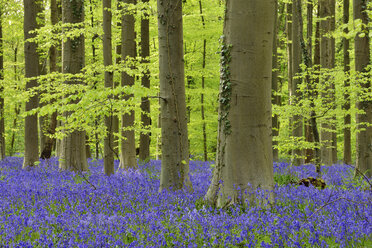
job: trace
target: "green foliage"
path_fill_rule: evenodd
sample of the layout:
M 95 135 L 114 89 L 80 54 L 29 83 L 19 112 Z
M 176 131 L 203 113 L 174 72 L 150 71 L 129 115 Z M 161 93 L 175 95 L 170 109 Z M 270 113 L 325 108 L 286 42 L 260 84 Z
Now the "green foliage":
M 274 181 L 278 186 L 282 186 L 286 185 L 295 184 L 299 181 L 298 177 L 292 174 L 283 174 L 275 173 L 274 176 Z

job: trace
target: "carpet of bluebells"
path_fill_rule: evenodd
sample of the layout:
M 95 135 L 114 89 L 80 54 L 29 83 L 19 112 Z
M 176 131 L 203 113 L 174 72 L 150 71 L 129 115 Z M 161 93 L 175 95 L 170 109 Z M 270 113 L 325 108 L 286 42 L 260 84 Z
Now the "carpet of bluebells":
M 275 189 L 276 201 L 273 207 L 269 208 L 260 206 L 236 207 L 225 210 L 203 206 L 202 199 L 209 185 L 212 172 L 211 163 L 197 162 L 190 162 L 190 174 L 194 189 L 192 194 L 183 191 L 158 193 L 160 168 L 160 161 L 151 161 L 147 164 L 141 165 L 137 171 L 119 171 L 114 175 L 109 177 L 104 175 L 102 161 L 90 161 L 90 171 L 83 176 L 72 172 L 59 172 L 57 160 L 42 161 L 38 167 L 30 170 L 21 170 L 22 158 L 11 157 L 0 163 L 0 247 L 7 247 L 372 247 L 372 192 L 365 182 L 352 180 L 352 168 L 346 165 L 338 165 L 322 168 L 327 187 L 322 190 L 312 186 L 308 187 L 282 183 L 278 183 Z M 291 167 L 284 163 L 274 164 L 277 182 L 283 181 L 288 175 L 302 178 L 316 175 L 314 166 L 310 165 Z

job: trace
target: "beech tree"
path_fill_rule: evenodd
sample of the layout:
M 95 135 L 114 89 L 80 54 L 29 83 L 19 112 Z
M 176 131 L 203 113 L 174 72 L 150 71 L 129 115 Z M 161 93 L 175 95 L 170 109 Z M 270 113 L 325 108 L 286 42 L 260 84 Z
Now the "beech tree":
M 37 87 L 37 81 L 35 77 L 38 77 L 39 65 L 39 58 L 37 50 L 37 45 L 34 41 L 30 41 L 27 39 L 33 38 L 37 35 L 33 32 L 38 28 L 37 20 L 37 16 L 39 8 L 37 5 L 39 1 L 29 0 L 24 0 L 24 38 L 25 40 L 24 45 L 25 65 L 26 91 L 30 92 L 33 88 Z M 38 122 L 37 113 L 25 116 L 25 136 L 24 159 L 22 168 L 26 168 L 35 165 L 35 163 L 39 158 L 38 145 L 39 147 L 38 136 Z M 32 94 L 27 101 L 25 107 L 25 111 L 29 111 L 38 107 L 38 96 L 34 93 L 30 93 Z
M 344 139 L 343 160 L 344 164 L 352 164 L 351 139 L 351 130 L 350 126 L 351 122 L 351 117 L 350 113 L 346 113 L 344 117 Z M 349 38 L 343 37 L 342 44 L 343 42 L 343 59 L 344 71 L 348 77 L 350 73 L 350 51 L 349 53 L 350 45 Z M 349 19 L 349 10 L 350 0 L 343 0 L 343 23 L 348 25 Z M 350 95 L 348 91 L 344 94 L 345 102 L 342 108 L 346 111 L 350 111 Z M 344 86 L 347 90 L 350 85 L 350 82 L 347 78 L 344 83 Z M 347 25 L 344 30 L 345 34 L 349 32 Z
M 62 0 L 62 25 L 63 23 L 62 31 L 64 34 L 69 33 L 70 35 L 64 37 L 62 46 L 62 72 L 70 79 L 63 83 L 71 85 L 77 85 L 82 84 L 81 78 L 77 77 L 69 77 L 69 76 L 81 73 L 85 63 L 85 55 L 84 36 L 83 32 L 71 32 L 75 29 L 84 27 L 84 0 Z M 60 168 L 64 170 L 84 171 L 88 169 L 85 146 L 86 131 L 81 130 L 68 131 L 62 141 L 61 147 Z M 63 113 L 64 120 L 67 120 L 71 114 L 70 110 Z M 80 99 L 75 100 L 70 100 L 70 104 L 76 104 Z
M 302 8 L 301 0 L 294 0 L 292 6 L 292 43 L 291 47 L 292 51 L 292 57 L 291 61 L 292 65 L 292 72 L 291 89 L 290 89 L 292 100 L 291 98 L 292 103 L 296 105 L 300 100 L 302 94 L 299 90 L 299 86 L 301 82 L 299 75 L 301 71 L 300 65 L 302 61 L 300 39 L 300 15 L 301 11 L 300 8 Z M 300 114 L 295 114 L 292 119 L 292 135 L 295 141 L 299 141 L 303 138 L 303 119 Z M 303 151 L 300 147 L 292 150 L 293 164 L 295 165 L 299 165 L 304 163 L 303 156 Z M 294 143 L 298 145 L 298 142 Z
M 150 137 L 149 128 L 151 124 L 150 109 L 150 102 L 148 97 L 144 97 L 141 101 L 141 120 L 143 127 L 146 131 L 145 132 L 141 132 L 140 136 L 139 145 L 139 159 L 142 161 L 146 161 L 150 156 Z M 141 55 L 143 63 L 149 63 L 150 50 L 149 19 L 149 15 L 145 12 L 144 16 L 141 19 Z M 150 88 L 150 71 L 146 70 L 142 77 L 142 86 L 147 87 L 145 88 Z M 142 3 L 149 3 L 149 0 L 143 0 Z
M 122 115 L 122 135 L 121 146 L 120 163 L 119 168 L 136 168 L 137 166 L 136 156 L 135 137 L 135 133 L 133 129 L 134 124 L 135 116 L 134 110 L 130 110 Z M 132 63 L 136 56 L 135 26 L 135 19 L 133 14 L 131 10 L 126 7 L 124 14 L 122 17 L 121 35 L 122 43 L 121 52 L 122 60 L 125 66 L 129 68 L 133 68 Z M 130 86 L 134 85 L 134 76 L 127 73 L 123 70 L 121 78 L 121 86 Z M 123 2 L 126 4 L 135 4 L 137 0 L 124 0 Z M 123 100 L 128 101 L 134 95 L 125 95 Z
M 49 136 L 50 135 L 55 134 L 55 130 L 57 126 L 57 111 L 51 114 L 49 122 L 47 128 L 47 132 L 49 135 L 45 135 L 45 141 L 43 149 L 41 149 L 41 153 L 40 158 L 47 159 L 51 157 L 52 151 L 56 143 L 56 139 Z M 49 52 L 49 69 L 50 73 L 55 72 L 61 72 L 61 67 L 57 65 L 61 56 L 61 42 L 57 39 L 56 44 L 51 45 Z M 55 27 L 61 19 L 61 11 L 60 0 L 50 0 L 50 17 L 52 26 Z M 54 34 L 57 35 L 57 33 L 54 29 Z M 56 155 L 58 156 L 58 152 Z
M 104 30 L 103 39 L 103 47 L 104 67 L 113 65 L 112 56 L 112 52 L 111 27 L 112 17 L 111 0 L 103 0 L 103 32 Z M 106 134 L 104 140 L 104 170 L 106 175 L 114 174 L 114 147 L 113 124 L 113 113 L 109 113 L 109 115 L 105 116 L 105 120 Z M 109 89 L 113 88 L 113 72 L 105 68 L 105 87 Z
M 175 190 L 185 188 L 192 191 L 192 185 L 189 176 L 189 153 L 187 123 L 185 91 L 184 56 L 183 55 L 183 35 L 182 12 L 182 0 L 157 0 L 158 16 L 159 61 L 160 96 L 161 117 L 161 132 L 162 156 L 160 180 L 160 192 L 164 189 L 171 189 Z
M 274 186 L 273 173 L 273 161 L 271 131 L 271 87 L 273 36 L 275 19 L 275 1 L 265 0 L 226 0 L 226 6 L 223 42 L 221 54 L 221 70 L 219 106 L 218 141 L 217 156 L 212 181 L 205 196 L 206 202 L 219 207 L 225 207 L 237 203 L 244 203 L 244 199 L 254 200 L 254 196 L 249 195 L 257 188 L 272 191 Z M 274 200 L 271 192 L 269 200 Z
M 358 73 L 358 80 L 362 89 L 370 93 L 371 87 L 370 68 L 367 67 L 370 65 L 370 46 L 369 31 L 368 27 L 369 21 L 367 9 L 367 1 L 363 0 L 353 0 L 353 15 L 355 21 L 360 20 L 363 24 L 360 32 L 356 35 L 354 48 L 355 54 L 355 69 Z M 356 120 L 358 131 L 356 135 L 356 176 L 359 171 L 368 177 L 372 177 L 372 151 L 371 147 L 372 135 L 372 129 L 371 125 L 372 121 L 372 102 L 362 98 L 357 103 L 357 107 L 360 112 L 357 113 Z
M 321 37 L 320 44 L 320 60 L 321 68 L 328 69 L 333 69 L 335 65 L 335 39 L 329 36 L 330 32 L 335 31 L 335 0 L 319 0 L 320 16 L 321 19 L 320 24 L 320 33 Z M 320 138 L 322 143 L 321 150 L 321 159 L 323 164 L 331 165 L 337 162 L 337 151 L 335 117 L 333 116 L 327 118 L 322 122 L 321 127 Z M 335 93 L 334 95 L 335 86 L 330 77 L 327 77 L 327 79 L 323 79 L 324 89 L 325 91 L 322 96 L 325 108 L 331 109 L 335 109 Z

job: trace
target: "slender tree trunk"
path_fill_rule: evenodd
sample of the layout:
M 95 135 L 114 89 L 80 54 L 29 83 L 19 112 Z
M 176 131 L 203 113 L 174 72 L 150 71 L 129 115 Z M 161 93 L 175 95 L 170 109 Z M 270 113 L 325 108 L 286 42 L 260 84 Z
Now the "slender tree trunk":
M 150 155 L 150 133 L 151 127 L 150 106 L 150 102 L 148 97 L 144 97 L 141 101 L 141 120 L 143 127 L 146 131 L 140 133 L 140 142 L 139 157 L 140 161 L 145 161 L 149 159 Z M 146 13 L 141 20 L 141 55 L 143 63 L 149 64 L 150 49 L 149 32 L 149 17 Z M 150 71 L 146 70 L 142 77 L 142 86 L 150 89 Z M 149 0 L 143 0 L 143 3 L 149 4 Z
M 206 65 L 206 49 L 207 41 L 205 37 L 203 40 L 203 55 L 202 66 L 203 70 L 202 79 L 201 77 L 202 82 L 201 105 L 201 113 L 202 123 L 203 141 L 203 145 L 204 161 L 208 161 L 207 139 L 206 130 L 205 114 L 204 105 L 204 99 L 205 79 L 204 72 Z M 202 24 L 203 25 L 203 29 L 205 29 L 205 20 L 204 20 L 202 4 L 201 0 L 199 0 L 199 6 Z
M 47 131 L 48 135 L 45 135 L 45 141 L 40 157 L 43 159 L 50 159 L 51 155 L 56 142 L 55 138 L 50 137 L 50 135 L 55 134 L 55 130 L 57 126 L 57 112 L 54 112 L 51 116 L 47 127 Z M 60 72 L 61 68 L 57 66 L 57 61 L 60 48 L 60 42 L 58 41 L 58 45 L 51 45 L 49 52 L 49 69 L 51 73 L 56 72 Z M 58 6 L 61 2 L 57 0 L 51 0 L 50 4 L 51 14 L 51 25 L 56 26 L 61 18 L 60 14 L 58 10 Z M 55 31 L 52 33 L 57 34 Z
M 317 96 L 317 95 L 314 91 L 312 98 L 314 99 L 311 103 L 311 109 L 312 107 L 310 120 L 311 122 L 312 130 L 314 141 L 317 147 L 315 148 L 315 159 L 316 171 L 318 174 L 318 176 L 321 176 L 321 151 L 318 147 L 319 145 L 320 147 L 320 135 L 318 129 L 317 119 L 316 118 L 315 105 L 314 101 Z M 317 76 L 314 81 L 314 87 L 319 84 L 320 62 L 320 39 L 321 41 L 320 32 L 320 21 L 317 21 L 316 24 L 315 39 L 314 50 L 313 67 Z M 320 16 L 320 7 L 318 2 L 317 13 L 317 17 L 319 20 Z
M 55 15 L 57 19 L 55 23 L 57 23 L 62 20 L 62 0 L 56 0 L 56 11 Z M 56 52 L 57 53 L 56 58 L 57 56 L 56 61 L 61 62 L 62 65 L 62 41 L 58 40 L 58 44 Z M 60 139 L 56 139 L 55 144 L 55 152 L 57 157 L 59 157 L 61 156 L 62 146 L 61 148 L 62 142 L 62 140 Z M 62 72 L 62 67 L 57 65 L 56 64 L 58 73 L 59 72 Z M 57 120 L 57 127 L 62 125 L 62 122 L 59 120 Z M 59 112 L 58 115 L 60 114 Z
M 112 123 L 112 128 L 114 135 L 113 140 L 113 144 L 115 157 L 116 159 L 120 159 L 119 150 L 119 140 L 118 136 L 119 132 L 119 117 L 116 113 L 115 115 L 114 113 Z M 115 48 L 116 52 L 116 57 L 115 62 L 118 66 L 121 62 L 121 48 L 122 44 L 121 43 L 121 39 L 119 39 L 118 43 Z M 122 26 L 121 21 L 122 18 L 120 14 L 118 18 L 116 23 L 118 30 L 119 28 L 120 31 Z M 121 12 L 121 5 L 122 0 L 117 0 L 117 11 Z M 121 84 L 121 81 L 115 81 L 113 82 L 114 86 L 113 87 L 115 88 Z M 118 100 L 118 96 L 114 96 L 114 100 Z
M 4 112 L 4 101 L 3 94 L 4 88 L 1 83 L 0 88 L 0 160 L 6 159 L 5 158 L 5 131 Z M 3 7 L 0 7 L 0 81 L 4 81 L 4 58 L 3 53 L 4 55 L 3 40 L 3 30 L 2 26 L 3 14 Z
M 327 36 L 335 30 L 335 0 L 319 0 L 320 10 L 320 18 L 322 18 L 320 25 L 320 36 L 321 34 L 320 51 L 321 55 L 320 59 L 321 67 L 324 69 L 333 69 L 335 65 L 335 39 Z M 322 143 L 321 151 L 322 163 L 327 165 L 331 165 L 337 162 L 336 126 L 335 121 L 335 117 L 332 113 L 331 116 L 325 119 L 322 123 L 321 128 L 321 134 L 320 136 Z M 327 80 L 323 82 L 326 83 L 325 88 L 326 92 L 322 94 L 323 102 L 326 109 L 335 109 L 335 87 L 334 83 L 330 82 L 332 80 Z
M 112 66 L 112 34 L 111 27 L 112 17 L 111 0 L 103 0 L 103 48 L 104 66 L 107 67 Z M 112 127 L 113 117 L 113 113 L 111 113 L 107 116 L 105 116 L 105 120 L 106 134 L 104 140 L 104 171 L 106 175 L 114 174 L 114 138 Z M 113 88 L 113 72 L 106 69 L 105 72 L 105 86 L 108 90 Z
M 45 147 L 45 144 L 47 136 L 46 134 L 48 131 L 48 124 L 49 120 L 46 116 L 40 115 L 39 118 L 39 131 L 40 151 L 43 151 Z M 38 12 L 37 23 L 38 27 L 36 28 L 41 28 L 45 26 L 45 13 L 44 15 L 45 6 L 43 1 L 37 1 L 39 2 L 38 7 Z M 41 52 L 39 55 L 39 75 L 46 75 L 47 73 L 47 57 L 43 58 Z M 42 107 L 46 104 L 42 102 L 39 102 L 39 107 Z
M 292 7 L 292 72 L 293 74 L 291 88 L 292 96 L 292 100 L 293 105 L 298 105 L 302 97 L 302 94 L 299 90 L 299 86 L 301 83 L 301 79 L 299 78 L 301 71 L 300 65 L 301 63 L 301 47 L 299 34 L 300 24 L 300 16 L 299 16 L 301 5 L 301 0 L 294 0 Z M 303 119 L 301 115 L 295 114 L 292 119 L 292 135 L 295 141 L 295 145 L 298 146 L 297 140 L 298 141 L 302 140 L 303 136 Z M 303 149 L 296 148 L 292 150 L 293 165 L 300 165 L 304 163 L 303 156 Z
M 88 169 L 85 146 L 86 131 L 74 130 L 64 137 L 62 141 L 61 149 L 60 168 L 63 170 L 71 170 L 79 172 L 84 171 Z M 82 34 L 75 37 L 65 37 L 63 41 L 62 56 L 62 72 L 65 74 L 80 74 L 85 64 L 85 52 L 84 35 Z M 82 27 L 84 24 L 84 3 L 80 0 L 62 0 L 62 24 L 73 23 Z M 73 78 L 64 83 L 68 84 L 82 84 L 79 78 Z M 69 117 L 71 113 L 66 111 L 63 115 L 66 120 Z M 62 29 L 63 34 L 68 31 L 66 27 Z M 75 103 L 80 100 L 76 100 Z
M 37 46 L 35 42 L 28 41 L 28 39 L 35 37 L 35 33 L 31 33 L 38 27 L 37 23 L 37 19 L 38 9 L 37 2 L 32 0 L 24 0 L 24 35 L 25 41 L 24 45 L 25 65 L 25 78 L 27 79 L 26 86 L 26 91 L 32 90 L 32 88 L 37 87 L 37 79 L 29 79 L 38 76 L 38 72 L 39 58 L 37 51 Z M 25 116 L 25 146 L 24 159 L 22 168 L 26 168 L 34 166 L 39 157 L 38 148 L 38 121 L 37 114 Z M 38 107 L 38 96 L 35 94 L 27 100 L 25 110 L 28 111 L 32 110 Z
M 95 45 L 95 40 L 100 37 L 99 36 L 96 32 L 94 34 L 91 41 L 92 53 L 93 63 L 96 64 L 97 62 L 97 58 L 96 51 L 97 49 Z M 98 159 L 99 157 L 99 139 L 97 131 L 94 136 L 95 140 L 94 147 L 95 154 L 95 158 Z M 95 24 L 93 7 L 97 7 L 98 6 L 93 6 L 94 3 L 90 0 L 90 6 L 91 22 L 91 26 L 93 30 L 95 28 Z M 86 147 L 87 153 L 87 158 L 91 157 L 90 147 L 88 143 L 89 137 L 88 135 L 86 139 L 87 141 Z M 98 117 L 94 120 L 94 124 L 96 128 L 98 128 L 98 124 L 100 117 Z M 95 72 L 93 76 L 95 78 L 99 75 Z M 94 88 L 96 89 L 97 80 L 94 83 Z
M 157 3 L 158 12 L 159 64 L 161 120 L 161 126 L 162 160 L 159 191 L 166 189 L 175 190 L 185 188 L 192 192 L 192 185 L 189 176 L 189 155 L 188 138 L 185 91 L 185 82 L 183 48 L 182 2 L 182 0 L 158 0 Z
M 372 100 L 358 99 L 357 104 L 357 110 L 364 112 L 356 114 L 356 121 L 358 129 L 356 137 L 356 168 L 355 175 L 359 175 L 361 173 L 365 174 L 369 179 L 372 175 L 372 127 L 370 126 L 372 123 Z M 371 92 L 371 86 L 370 69 L 367 68 L 370 64 L 370 45 L 368 24 L 369 24 L 367 8 L 367 0 L 353 0 L 353 12 L 354 20 L 360 19 L 364 25 L 361 32 L 355 36 L 355 70 L 360 73 L 358 76 L 358 80 L 362 89 L 369 93 Z
M 304 60 L 309 60 L 310 64 L 310 66 L 306 65 L 309 70 L 312 66 L 312 46 L 313 24 L 313 0 L 309 0 L 307 4 L 307 58 Z M 311 120 L 306 118 L 305 123 L 305 138 L 306 142 L 313 143 L 314 141 L 314 135 L 312 129 Z M 309 97 L 311 101 L 314 101 L 313 96 L 315 95 L 313 94 L 314 86 L 312 80 L 310 79 L 310 75 L 306 75 L 306 80 L 307 86 L 309 90 L 307 96 L 308 97 Z M 310 163 L 315 161 L 314 160 L 315 153 L 313 149 L 306 149 L 305 152 L 305 164 L 306 164 Z
M 13 127 L 12 132 L 10 149 L 9 156 L 13 156 L 14 152 L 15 153 L 14 149 L 15 143 L 15 138 L 17 125 L 17 121 L 20 113 L 21 105 L 22 104 L 16 103 L 14 110 L 15 116 L 13 120 Z M 18 74 L 17 76 L 18 71 L 17 67 L 18 55 L 18 41 L 15 45 L 14 52 L 14 79 L 16 83 L 19 79 Z
M 258 188 L 271 191 L 274 187 L 273 172 L 272 145 L 271 134 L 272 130 L 271 101 L 271 87 L 274 20 L 275 5 L 274 1 L 251 0 L 226 0 L 226 12 L 224 27 L 224 42 L 222 47 L 219 118 L 218 135 L 218 143 L 216 165 L 214 169 L 212 181 L 205 197 L 206 201 L 219 207 L 225 207 L 237 203 L 244 204 L 244 199 L 248 199 L 253 204 L 257 200 L 252 193 Z M 270 194 L 269 201 L 273 201 L 273 194 Z
M 292 62 L 293 58 L 292 51 L 293 53 L 292 44 L 292 7 L 293 9 L 292 1 L 291 1 L 287 3 L 286 4 L 286 12 L 287 10 L 286 17 L 286 24 L 287 44 L 287 54 L 288 62 L 287 66 L 288 78 L 288 87 L 289 99 L 288 104 L 291 105 L 294 103 L 292 102 L 293 96 L 292 88 L 293 74 L 293 64 Z M 293 128 L 292 122 L 292 118 L 289 118 L 289 127 L 291 131 Z M 292 150 L 291 150 L 289 152 L 288 150 L 290 157 L 292 154 Z
M 122 116 L 122 133 L 120 163 L 119 167 L 124 169 L 137 167 L 136 155 L 135 138 L 135 134 L 133 128 L 134 124 L 135 116 L 134 110 L 130 110 Z M 132 69 L 135 68 L 127 62 L 136 58 L 135 30 L 134 28 L 135 22 L 134 15 L 126 10 L 126 11 L 122 18 L 122 30 L 121 34 L 122 40 L 122 59 L 125 63 L 125 66 Z M 122 80 L 121 82 L 122 86 L 130 86 L 134 85 L 135 78 L 127 73 L 122 71 Z M 129 4 L 136 4 L 135 0 L 124 0 L 124 3 Z M 124 101 L 128 101 L 134 95 L 128 95 L 124 96 Z
M 351 133 L 350 128 L 351 120 L 351 116 L 349 112 L 350 108 L 350 96 L 349 92 L 350 84 L 349 78 L 347 78 L 344 83 L 345 91 L 344 97 L 345 101 L 343 108 L 345 112 L 344 119 L 344 141 L 343 158 L 343 162 L 350 165 L 352 163 L 351 152 Z M 350 54 L 349 50 L 350 48 L 350 44 L 349 39 L 344 37 L 343 39 L 344 71 L 346 76 L 349 77 L 350 73 Z M 349 6 L 350 0 L 343 0 L 343 23 L 348 25 L 349 19 Z M 344 34 L 349 32 L 347 25 L 344 30 Z
M 278 28 L 279 24 L 278 17 L 278 13 L 279 12 L 275 11 L 275 19 L 273 41 L 273 46 L 272 67 L 272 102 L 273 106 L 278 104 L 277 100 L 278 88 L 278 57 L 277 44 Z M 278 137 L 279 133 L 278 122 L 278 116 L 276 113 L 272 118 L 272 134 L 273 138 Z M 278 149 L 274 147 L 278 145 L 278 142 L 273 140 L 273 160 L 274 162 L 278 162 L 279 160 L 279 151 Z M 275 1 L 275 9 L 278 9 L 278 3 L 279 2 Z

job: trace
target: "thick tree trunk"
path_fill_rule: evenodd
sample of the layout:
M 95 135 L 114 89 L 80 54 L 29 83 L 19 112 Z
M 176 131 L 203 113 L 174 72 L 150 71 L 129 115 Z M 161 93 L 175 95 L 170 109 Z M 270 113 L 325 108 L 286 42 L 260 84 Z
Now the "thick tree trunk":
M 79 172 L 87 170 L 88 168 L 86 156 L 85 143 L 86 131 L 74 130 L 70 133 L 66 134 L 62 141 L 61 147 L 60 166 L 61 170 L 71 170 Z M 85 63 L 85 52 L 84 35 L 80 34 L 79 36 L 65 38 L 63 43 L 62 54 L 62 72 L 65 74 L 79 74 L 83 68 Z M 80 0 L 62 0 L 62 24 L 72 23 L 83 26 L 84 18 L 84 3 Z M 73 79 L 64 83 L 69 84 L 82 84 L 79 78 Z M 71 113 L 66 112 L 62 114 L 66 120 L 69 117 Z M 68 32 L 67 28 L 63 28 L 62 32 Z
M 320 59 L 321 67 L 325 69 L 333 69 L 335 65 L 335 42 L 334 38 L 327 36 L 335 30 L 335 0 L 319 0 L 320 10 L 320 18 L 322 18 L 320 25 L 320 33 L 321 37 L 320 46 Z M 326 165 L 331 165 L 337 162 L 337 154 L 336 131 L 335 116 L 332 115 L 324 120 L 321 125 L 321 132 L 320 136 L 322 144 L 321 153 L 322 163 Z M 335 88 L 334 83 L 330 83 L 329 80 L 326 80 L 327 85 L 325 87 L 326 92 L 322 94 L 324 108 L 329 109 L 335 109 Z
M 104 66 L 107 67 L 112 65 L 112 34 L 111 25 L 112 17 L 111 0 L 103 0 L 103 50 Z M 105 116 L 105 120 L 106 134 L 104 140 L 104 171 L 106 175 L 114 174 L 114 142 L 113 128 L 113 113 L 109 113 L 109 115 Z M 108 90 L 113 88 L 113 72 L 105 70 L 105 86 Z
M 146 132 L 141 132 L 140 135 L 139 157 L 140 161 L 145 161 L 149 159 L 150 155 L 150 133 L 151 127 L 150 106 L 150 102 L 148 97 L 144 97 L 141 101 L 141 119 L 142 125 Z M 149 32 L 149 18 L 148 14 L 144 14 L 146 15 L 141 19 L 141 55 L 143 63 L 149 64 L 150 49 Z M 142 79 L 142 86 L 150 89 L 150 71 L 148 70 L 143 73 Z M 143 3 L 149 3 L 149 0 L 143 0 Z
M 343 158 L 343 162 L 350 165 L 352 163 L 351 150 L 351 133 L 350 128 L 351 120 L 351 116 L 348 112 L 350 109 L 350 93 L 349 95 L 350 82 L 348 78 L 344 81 L 344 86 L 346 90 L 344 96 L 345 102 L 343 106 L 344 111 L 346 112 L 344 116 L 344 141 Z M 344 37 L 343 39 L 344 71 L 346 76 L 349 77 L 350 73 L 350 54 L 349 50 L 350 48 L 350 44 L 349 39 Z M 348 25 L 349 19 L 349 6 L 350 0 L 343 0 L 343 23 Z M 348 33 L 349 31 L 347 26 L 344 30 L 344 33 Z
M 28 78 L 37 77 L 38 73 L 39 57 L 37 51 L 37 46 L 35 42 L 26 41 L 27 39 L 34 38 L 36 33 L 30 33 L 37 28 L 37 19 L 38 9 L 37 2 L 32 0 L 24 0 L 24 35 L 25 41 L 24 45 L 25 65 L 25 78 L 27 79 L 26 86 L 26 90 L 29 91 L 38 85 L 36 78 L 31 80 Z M 38 121 L 37 114 L 25 116 L 25 146 L 24 159 L 22 168 L 26 168 L 32 166 L 34 166 L 39 157 L 38 148 Z M 38 107 L 38 96 L 35 94 L 27 100 L 25 110 L 29 111 Z
M 248 199 L 252 203 L 256 201 L 255 194 L 250 195 L 258 188 L 271 191 L 274 187 L 271 130 L 272 117 L 271 112 L 271 91 L 272 57 L 275 8 L 275 1 L 250 0 L 226 0 L 226 12 L 224 28 L 224 44 L 222 48 L 219 118 L 218 135 L 218 143 L 216 165 L 214 169 L 212 181 L 205 197 L 206 201 L 219 207 L 227 207 L 232 204 L 239 203 L 244 204 L 244 199 Z M 269 202 L 273 201 L 273 194 L 270 192 Z
M 133 129 L 135 117 L 134 109 L 125 113 L 122 117 L 122 135 L 121 146 L 120 163 L 119 167 L 123 169 L 133 168 L 137 168 L 136 154 L 135 137 L 135 133 Z M 135 59 L 136 55 L 135 28 L 134 30 L 135 20 L 134 15 L 127 10 L 126 11 L 122 18 L 122 30 L 121 34 L 122 40 L 122 59 L 125 63 L 125 66 L 129 68 L 133 68 L 133 66 L 128 64 L 128 61 Z M 134 85 L 134 76 L 129 75 L 125 72 L 122 72 L 122 77 L 121 82 L 122 86 L 130 86 Z M 135 4 L 135 0 L 124 0 L 124 3 L 129 4 Z M 133 97 L 132 95 L 127 95 L 123 97 L 125 101 L 126 101 Z
M 203 94 L 205 87 L 205 78 L 204 73 L 203 73 L 202 77 L 202 81 L 201 106 L 201 111 L 202 125 L 203 141 L 203 145 L 204 161 L 208 161 L 207 139 L 206 130 L 205 114 L 204 105 L 204 92 Z M 204 70 L 206 66 L 206 49 L 207 41 L 204 37 L 203 42 L 203 48 L 202 57 L 203 55 L 202 66 L 203 70 L 204 72 Z M 204 29 L 205 29 L 205 20 L 203 14 L 202 2 L 199 0 L 199 6 L 202 24 Z
M 5 157 L 5 131 L 4 112 L 4 101 L 3 94 L 4 88 L 1 84 L 0 87 L 0 160 L 3 160 Z M 3 40 L 3 30 L 2 26 L 3 14 L 3 10 L 1 6 L 0 13 L 0 81 L 4 80 L 4 58 L 3 53 L 4 55 Z
M 301 0 L 294 0 L 292 7 L 292 71 L 293 75 L 291 87 L 292 97 L 291 101 L 293 105 L 298 105 L 302 97 L 302 94 L 299 90 L 299 86 L 301 83 L 301 79 L 299 78 L 301 71 L 300 67 L 301 61 L 301 56 L 300 31 L 300 16 Z M 295 114 L 292 119 L 292 135 L 295 141 L 303 140 L 303 119 L 301 115 Z M 303 150 L 299 148 L 294 148 L 292 151 L 293 165 L 300 165 L 304 163 L 303 156 Z M 296 141 L 294 145 L 298 146 Z
M 372 101 L 363 99 L 357 101 L 357 109 L 365 113 L 358 113 L 356 117 L 356 122 L 358 127 L 358 131 L 356 137 L 356 170 L 355 175 L 362 173 L 368 177 L 372 177 L 372 127 L 369 125 L 372 124 Z M 371 88 L 371 81 L 370 74 L 367 67 L 370 65 L 370 45 L 368 23 L 367 0 L 353 0 L 353 10 L 354 20 L 360 19 L 364 25 L 361 33 L 357 34 L 355 38 L 355 70 L 360 73 L 368 73 L 357 75 L 361 86 L 366 92 L 370 92 Z M 359 36 L 362 32 L 364 36 Z
M 192 185 L 189 176 L 189 155 L 185 90 L 185 79 L 184 68 L 183 45 L 182 6 L 182 0 L 157 0 L 158 14 L 159 53 L 160 85 L 161 127 L 162 160 L 159 191 L 166 189 L 175 190 L 185 188 L 192 192 Z

